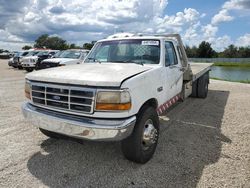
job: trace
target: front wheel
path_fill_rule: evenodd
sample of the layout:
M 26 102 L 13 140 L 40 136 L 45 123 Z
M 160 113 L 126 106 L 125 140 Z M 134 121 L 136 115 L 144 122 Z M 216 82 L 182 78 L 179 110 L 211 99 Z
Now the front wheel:
M 24 68 L 20 65 L 19 65 L 16 67 L 20 70 Z
M 137 117 L 137 119 L 133 132 L 129 137 L 122 141 L 122 150 L 125 157 L 129 160 L 139 163 L 145 163 L 151 159 L 155 151 L 157 145 L 159 133 L 159 119 L 156 111 L 153 107 L 149 107 L 147 106 L 142 109 L 139 113 Z
M 32 72 L 33 70 L 33 68 L 26 68 L 24 69 L 28 72 Z

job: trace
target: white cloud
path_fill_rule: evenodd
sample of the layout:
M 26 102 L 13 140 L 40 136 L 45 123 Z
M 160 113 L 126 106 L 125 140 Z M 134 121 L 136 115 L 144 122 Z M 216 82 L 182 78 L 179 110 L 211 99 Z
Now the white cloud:
M 32 41 L 42 34 L 47 33 L 51 35 L 56 34 L 65 38 L 65 39 L 78 44 L 84 41 L 95 40 L 100 39 L 114 33 L 114 31 L 121 32 L 119 31 L 137 32 L 166 33 L 173 32 L 184 33 L 186 29 L 190 28 L 198 23 L 200 19 L 206 15 L 204 14 L 200 14 L 197 10 L 190 8 L 185 8 L 183 12 L 179 12 L 174 15 L 167 15 L 163 13 L 168 3 L 168 0 L 114 0 L 110 1 L 106 0 L 97 0 L 93 1 L 83 0 L 77 0 L 73 1 L 69 0 L 45 1 L 41 1 L 33 0 L 33 3 L 30 3 L 29 6 L 23 8 L 23 13 L 14 19 L 9 20 L 5 27 L 10 31 L 13 36 L 17 36 L 25 41 Z
M 228 10 L 224 9 L 223 8 L 220 12 L 213 17 L 211 23 L 215 25 L 220 24 L 218 23 L 231 21 L 235 18 L 234 17 L 229 15 Z
M 233 43 L 233 41 L 232 41 L 230 36 L 226 35 L 224 35 L 224 36 L 216 38 L 216 39 L 211 42 L 212 43 L 212 47 L 217 51 L 219 52 L 224 50 L 225 48 L 226 47 Z
M 245 35 L 241 36 L 237 39 L 235 44 L 238 46 L 250 46 L 250 33 L 246 33 Z
M 231 0 L 226 2 L 225 2 L 223 6 L 223 9 L 230 10 L 237 10 L 250 9 L 250 1 L 248 0 Z
M 222 8 L 219 12 L 219 13 L 215 15 L 212 19 L 211 23 L 215 25 L 216 25 L 222 22 L 228 22 L 233 20 L 234 18 L 233 16 L 229 15 L 229 11 L 236 10 L 242 10 L 240 11 L 246 10 L 250 10 L 250 0 L 228 0 L 230 1 L 226 1 L 223 5 Z
M 85 42 L 101 39 L 115 32 L 119 32 L 162 33 L 178 33 L 182 34 L 185 43 L 191 45 L 198 45 L 202 40 L 206 40 L 221 48 L 223 44 L 227 45 L 227 41 L 232 40 L 225 36 L 217 38 L 218 24 L 225 21 L 230 21 L 233 19 L 229 12 L 231 5 L 225 3 L 221 11 L 207 24 L 201 24 L 203 18 L 207 15 L 192 8 L 185 8 L 184 10 L 172 15 L 165 13 L 166 8 L 168 4 L 168 0 L 97 0 L 93 1 L 85 0 L 46 0 L 42 1 L 34 0 L 21 0 L 16 3 L 11 3 L 10 6 L 5 6 L 4 0 L 0 0 L 0 45 L 12 47 L 15 49 L 33 41 L 42 34 L 47 33 L 50 35 L 57 35 L 62 37 L 71 43 L 75 43 L 81 45 Z M 249 2 L 249 0 L 237 0 L 242 3 L 240 6 L 246 9 L 247 5 L 241 2 Z M 236 0 L 232 0 L 228 2 L 237 2 Z M 7 41 L 11 42 L 7 46 Z
M 207 25 L 202 27 L 202 31 L 204 32 L 203 35 L 205 39 L 205 40 L 210 41 L 215 37 L 218 30 L 218 27 L 216 26 L 211 25 L 213 24 L 207 24 Z
M 0 29 L 0 41 L 7 42 L 15 42 L 20 43 L 24 41 L 20 38 L 16 36 L 11 34 L 11 33 L 6 30 Z

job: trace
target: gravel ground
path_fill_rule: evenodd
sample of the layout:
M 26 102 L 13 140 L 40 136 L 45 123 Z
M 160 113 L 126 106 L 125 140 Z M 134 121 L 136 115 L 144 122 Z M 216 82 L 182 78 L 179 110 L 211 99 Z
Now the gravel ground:
M 6 60 L 0 60 L 0 180 L 0 187 L 179 187 L 245 187 L 250 188 L 250 85 L 245 84 L 211 80 L 210 88 L 207 100 L 190 98 L 179 104 L 165 115 L 161 117 L 161 132 L 158 146 L 154 158 L 144 165 L 140 165 L 130 162 L 124 158 L 120 149 L 120 143 L 79 141 L 71 140 L 53 140 L 43 135 L 35 128 L 26 122 L 21 113 L 20 106 L 25 99 L 23 91 L 25 71 L 9 68 Z

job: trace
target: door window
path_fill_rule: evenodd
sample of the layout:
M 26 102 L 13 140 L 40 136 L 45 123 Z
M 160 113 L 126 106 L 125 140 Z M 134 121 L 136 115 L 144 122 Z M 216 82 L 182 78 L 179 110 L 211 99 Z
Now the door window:
M 176 53 L 172 42 L 170 42 L 166 41 L 165 44 L 165 65 L 168 66 L 178 64 Z

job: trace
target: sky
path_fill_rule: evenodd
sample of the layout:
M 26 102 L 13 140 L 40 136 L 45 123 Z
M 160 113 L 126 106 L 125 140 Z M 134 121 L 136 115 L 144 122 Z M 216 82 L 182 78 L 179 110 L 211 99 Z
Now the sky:
M 226 47 L 231 44 L 238 46 L 250 46 L 250 0 L 212 0 L 208 1 L 200 0 L 73 0 L 20 0 L 16 1 L 12 0 L 0 0 L 0 49 L 19 50 L 25 45 L 34 45 L 34 40 L 43 34 L 47 34 L 61 37 L 69 42 L 82 46 L 83 43 L 102 39 L 115 33 L 122 32 L 157 34 L 170 33 L 177 33 L 181 34 L 185 44 L 190 46 L 197 45 L 204 40 L 210 42 L 216 51 L 221 51 Z

